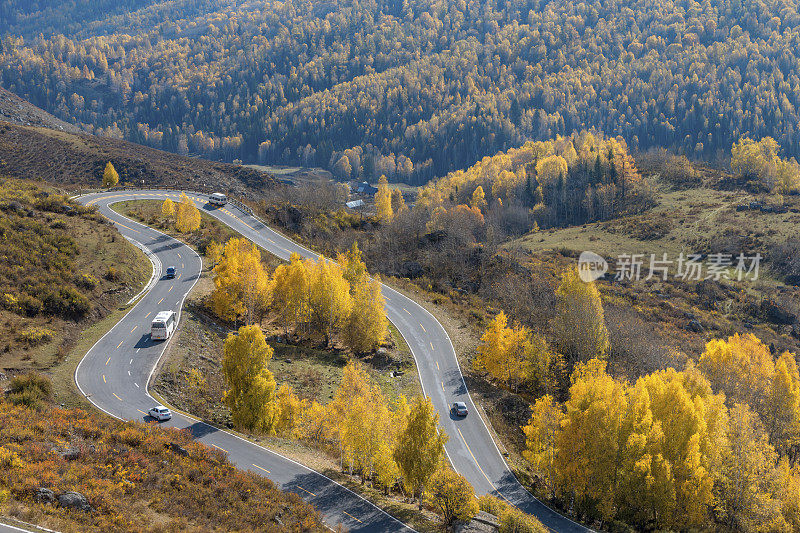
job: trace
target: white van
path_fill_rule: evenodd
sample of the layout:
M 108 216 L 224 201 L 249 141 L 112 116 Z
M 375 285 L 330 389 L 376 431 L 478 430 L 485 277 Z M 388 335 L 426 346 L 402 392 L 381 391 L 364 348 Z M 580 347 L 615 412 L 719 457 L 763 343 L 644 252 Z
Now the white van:
M 176 313 L 170 310 L 168 311 L 161 311 L 155 316 L 151 325 L 151 340 L 167 340 L 172 334 L 176 327 Z
M 209 204 L 217 206 L 224 206 L 227 202 L 227 198 L 225 194 L 219 193 L 214 193 L 209 196 Z

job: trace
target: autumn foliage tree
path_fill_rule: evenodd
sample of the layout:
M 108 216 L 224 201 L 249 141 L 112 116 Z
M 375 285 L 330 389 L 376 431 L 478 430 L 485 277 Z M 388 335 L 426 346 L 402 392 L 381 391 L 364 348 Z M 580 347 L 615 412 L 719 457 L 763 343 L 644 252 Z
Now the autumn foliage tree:
M 297 253 L 291 255 L 289 263 L 280 265 L 275 270 L 273 274 L 273 307 L 278 314 L 280 323 L 287 329 L 292 325 L 302 323 L 304 313 L 308 303 L 309 283 L 310 283 L 306 266 L 302 259 Z
M 327 344 L 335 332 L 342 331 L 346 324 L 353 306 L 349 283 L 345 279 L 342 271 L 338 264 L 324 258 L 317 261 L 307 261 L 306 266 L 308 274 L 308 303 L 305 315 L 307 326 L 323 333 Z
M 342 463 L 351 471 L 355 470 L 359 472 L 363 481 L 371 479 L 377 471 L 385 484 L 393 483 L 389 479 L 396 468 L 386 464 L 386 457 L 381 456 L 389 451 L 394 440 L 395 433 L 388 401 L 384 396 L 381 390 L 368 375 L 360 363 L 351 362 L 345 367 L 342 379 L 330 407 L 332 420 L 337 422 L 332 432 L 339 443 Z
M 379 221 L 385 223 L 391 222 L 394 216 L 394 212 L 392 204 L 392 191 L 390 190 L 386 176 L 381 176 L 378 186 L 378 190 L 375 195 L 376 216 Z
M 105 167 L 103 174 L 102 185 L 107 188 L 114 187 L 119 183 L 119 176 L 116 170 L 110 160 Z
M 195 231 L 200 228 L 201 219 L 199 211 L 192 201 L 185 193 L 181 193 L 180 200 L 177 206 L 176 213 L 175 226 L 177 230 L 182 233 L 189 233 Z
M 800 440 L 800 378 L 794 354 L 784 353 L 776 361 L 768 347 L 752 334 L 741 335 L 735 334 L 727 339 L 716 339 L 709 341 L 699 359 L 698 366 L 716 388 L 724 392 L 730 400 L 745 403 L 758 414 L 772 445 L 793 460 L 797 459 Z
M 213 270 L 214 289 L 211 295 L 211 307 L 218 316 L 227 320 L 244 320 L 247 325 L 260 321 L 270 302 L 272 283 L 261 261 L 261 253 L 257 246 L 242 238 L 231 238 L 226 242 Z
M 402 191 L 398 188 L 394 188 L 391 192 L 391 200 L 392 212 L 394 216 L 403 212 L 408 209 Z
M 734 172 L 743 177 L 753 180 L 758 180 L 769 190 L 773 190 L 781 194 L 788 194 L 800 190 L 800 166 L 794 158 L 788 160 L 780 158 L 778 154 L 780 148 L 777 142 L 771 137 L 765 137 L 759 141 L 755 141 L 747 137 L 743 137 L 733 144 L 731 151 L 731 167 Z
M 237 333 L 230 333 L 224 343 L 224 353 L 222 368 L 228 388 L 223 399 L 230 410 L 235 426 L 249 431 L 270 432 L 274 430 L 276 407 L 275 397 L 276 385 L 273 375 L 267 367 L 274 353 L 271 347 L 266 342 L 263 332 L 258 325 L 240 327 Z
M 161 211 L 163 216 L 169 218 L 175 216 L 176 210 L 175 204 L 170 198 L 166 198 L 162 204 L 162 208 Z
M 478 505 L 472 487 L 465 478 L 448 467 L 441 467 L 431 478 L 429 484 L 429 498 L 442 514 L 445 525 L 450 526 L 456 520 L 468 521 L 474 517 L 478 510 Z
M 322 258 L 318 260 L 303 260 L 297 255 L 292 255 L 290 263 L 278 266 L 273 274 L 273 307 L 278 314 L 281 324 L 287 329 L 293 324 L 300 333 L 322 332 L 328 344 L 335 335 L 356 352 L 368 351 L 384 341 L 388 332 L 380 281 L 369 277 L 358 247 L 355 243 L 349 252 L 339 255 L 336 262 Z
M 795 490 L 798 473 L 770 442 L 767 431 L 756 411 L 735 400 L 726 405 L 726 395 L 713 392 L 712 385 L 700 368 L 718 368 L 706 362 L 698 368 L 690 359 L 683 371 L 668 369 L 640 377 L 634 384 L 608 376 L 604 361 L 593 359 L 576 365 L 567 401 L 560 407 L 549 395 L 539 399 L 533 407 L 530 423 L 524 428 L 527 449 L 524 454 L 551 492 L 562 497 L 573 498 L 579 515 L 607 520 L 620 520 L 634 527 L 710 529 L 717 523 L 736 531 L 791 531 L 797 507 Z
M 552 351 L 543 337 L 532 334 L 526 327 L 509 327 L 506 315 L 501 311 L 488 325 L 479 345 L 474 363 L 477 367 L 486 371 L 496 380 L 502 384 L 517 389 L 520 383 L 525 382 L 529 383 L 534 392 L 550 390 L 557 386 L 564 361 L 559 354 Z
M 348 346 L 356 352 L 366 352 L 381 344 L 386 338 L 388 331 L 387 326 L 388 322 L 385 311 L 385 304 L 381 290 L 380 280 L 377 278 L 367 279 L 356 285 L 352 300 L 352 310 L 347 320 L 344 336 Z
M 439 427 L 439 415 L 428 398 L 419 396 L 414 399 L 407 417 L 399 433 L 393 455 L 403 478 L 403 482 L 418 499 L 421 508 L 423 495 L 431 477 L 440 466 L 444 453 L 444 445 L 449 437 Z
M 559 347 L 570 361 L 585 361 L 592 358 L 604 357 L 609 347 L 609 338 L 605 323 L 603 307 L 598 289 L 593 282 L 586 283 L 580 279 L 577 269 L 573 268 L 563 272 L 561 283 L 556 291 L 556 313 L 553 326 Z

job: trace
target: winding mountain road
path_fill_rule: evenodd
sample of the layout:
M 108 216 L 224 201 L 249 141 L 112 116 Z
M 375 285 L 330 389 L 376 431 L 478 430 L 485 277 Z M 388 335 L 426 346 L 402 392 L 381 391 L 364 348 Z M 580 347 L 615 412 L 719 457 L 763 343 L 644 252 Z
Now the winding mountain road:
M 77 198 L 84 204 L 97 206 L 102 214 L 114 223 L 122 234 L 146 251 L 154 265 L 155 276 L 145 295 L 113 328 L 92 347 L 76 369 L 75 380 L 80 390 L 95 406 L 113 416 L 128 420 L 145 420 L 147 410 L 157 403 L 147 391 L 149 380 L 168 342 L 153 342 L 149 335 L 149 323 L 158 311 L 171 309 L 179 313 L 185 298 L 199 277 L 203 264 L 194 251 L 179 241 L 118 214 L 110 206 L 115 203 L 130 200 L 179 198 L 180 191 L 123 190 L 90 194 Z M 580 533 L 592 531 L 551 510 L 531 495 L 517 480 L 510 470 L 470 397 L 451 341 L 443 327 L 426 309 L 394 289 L 383 285 L 387 316 L 406 340 L 416 361 L 424 393 L 431 399 L 441 418 L 441 425 L 450 437 L 445 449 L 453 467 L 473 485 L 477 494 L 492 494 L 535 516 L 550 530 L 560 533 Z M 239 467 L 265 475 L 285 490 L 295 492 L 319 509 L 327 525 L 334 527 L 339 524 L 354 532 L 413 531 L 406 526 L 354 493 L 326 477 L 284 457 L 232 434 L 175 412 L 172 420 L 164 425 L 189 429 L 198 441 L 227 453 L 229 459 Z M 292 253 L 314 258 L 319 256 L 263 224 L 260 220 L 231 204 L 218 209 L 207 203 L 207 195 L 188 193 L 198 207 L 267 251 L 287 261 Z M 448 407 L 455 401 L 466 402 L 471 414 L 463 419 L 452 416 Z M 164 279 L 160 273 L 168 266 L 176 266 L 176 279 Z

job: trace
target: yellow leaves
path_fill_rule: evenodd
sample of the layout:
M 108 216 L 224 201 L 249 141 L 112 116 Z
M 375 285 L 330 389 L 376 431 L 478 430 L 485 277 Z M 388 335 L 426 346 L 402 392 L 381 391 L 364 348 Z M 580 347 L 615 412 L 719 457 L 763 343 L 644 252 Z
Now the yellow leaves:
M 102 183 L 105 188 L 115 187 L 119 182 L 119 176 L 112 163 L 109 161 L 104 169 Z
M 170 198 L 166 198 L 162 204 L 162 215 L 166 217 L 171 217 L 175 215 L 176 209 L 175 204 Z
M 340 255 L 335 263 L 323 258 L 318 261 L 304 260 L 293 254 L 289 265 L 281 265 L 275 271 L 273 278 L 273 303 L 285 328 L 294 323 L 301 329 L 323 333 L 328 341 L 334 335 L 340 335 L 350 348 L 357 352 L 370 350 L 383 341 L 387 334 L 387 322 L 385 316 L 385 307 L 379 280 L 369 278 L 358 247 L 355 243 L 349 252 Z
M 563 415 L 561 408 L 550 395 L 545 395 L 537 400 L 532 408 L 530 423 L 522 428 L 526 438 L 526 448 L 523 452 L 524 457 L 530 462 L 535 470 L 540 473 L 545 484 L 554 493 L 555 473 L 555 462 L 557 438 L 560 432 Z
M 568 169 L 567 162 L 564 158 L 558 155 L 552 155 L 544 158 L 537 162 L 536 167 L 536 171 L 539 182 L 544 186 L 550 186 L 562 177 L 566 178 Z
M 475 208 L 482 210 L 486 208 L 487 204 L 483 187 L 479 185 L 474 191 L 470 203 L 470 207 Z
M 380 282 L 377 278 L 373 279 L 364 278 L 361 282 L 356 285 L 353 297 L 353 307 L 347 322 L 345 338 L 348 345 L 354 352 L 366 352 L 381 344 L 386 339 L 388 332 L 388 322 L 385 311 L 385 303 L 382 295 Z
M 709 390 L 696 384 L 698 379 L 673 370 L 658 372 L 640 378 L 635 385 L 617 381 L 606 373 L 604 361 L 594 359 L 576 366 L 564 411 L 548 396 L 539 399 L 533 407 L 529 424 L 523 428 L 526 438 L 525 456 L 545 483 L 552 491 L 576 495 L 576 504 L 584 512 L 607 519 L 621 518 L 633 525 L 654 522 L 659 527 L 704 527 L 709 521 L 708 509 L 714 500 L 714 487 L 720 471 L 719 453 L 726 443 L 719 431 L 727 431 L 729 421 L 720 396 L 711 395 Z
M 561 355 L 552 351 L 543 337 L 533 334 L 525 327 L 507 328 L 507 317 L 502 311 L 489 323 L 478 347 L 475 366 L 489 372 L 493 378 L 507 386 L 517 387 L 521 382 L 527 381 L 533 391 L 545 391 L 554 388 L 560 378 L 563 362 Z
M 420 498 L 429 479 L 439 467 L 444 453 L 444 445 L 449 437 L 439 427 L 439 415 L 434 409 L 430 399 L 418 396 L 413 401 L 406 421 L 399 433 L 393 456 L 398 465 L 405 484 Z
M 768 347 L 752 334 L 742 335 L 735 334 L 726 340 L 718 339 L 709 342 L 700 358 L 698 366 L 714 386 L 725 393 L 729 398 L 746 403 L 756 411 L 764 422 L 773 445 L 780 450 L 788 449 L 795 444 L 800 436 L 800 379 L 793 354 L 785 353 L 775 362 Z
M 800 441 L 800 376 L 794 354 L 785 351 L 777 361 L 766 404 L 768 406 L 764 415 L 764 419 L 770 439 L 779 451 L 787 451 L 796 447 Z
M 705 349 L 698 362 L 698 367 L 717 389 L 724 391 L 727 395 L 744 399 L 751 407 L 758 407 L 765 394 L 774 371 L 774 364 L 768 347 L 752 334 L 741 335 L 735 334 L 726 340 L 716 339 L 707 343 Z
M 323 332 L 328 340 L 334 332 L 343 330 L 352 308 L 352 301 L 349 283 L 345 280 L 342 269 L 335 263 L 322 257 L 319 261 L 306 261 L 305 266 L 308 273 L 308 303 L 306 311 L 306 318 L 309 326 Z
M 291 254 L 290 263 L 278 266 L 273 273 L 273 306 L 277 311 L 284 326 L 288 328 L 290 324 L 300 324 L 308 304 L 309 278 L 305 263 L 298 254 Z
M 201 219 L 199 211 L 192 201 L 185 193 L 181 193 L 179 204 L 177 205 L 176 214 L 175 226 L 177 230 L 182 233 L 189 233 L 197 230 L 200 226 Z
M 781 194 L 788 194 L 800 188 L 800 167 L 794 159 L 788 160 L 781 159 L 778 155 L 779 149 L 778 143 L 772 137 L 766 137 L 757 142 L 745 136 L 731 146 L 731 167 L 734 172 L 742 176 L 752 179 L 758 178 L 768 187 Z
M 16 468 L 20 468 L 24 466 L 23 462 L 17 454 L 17 453 L 4 447 L 0 447 L 0 468 L 7 469 Z
M 399 188 L 393 188 L 391 194 L 391 205 L 394 216 L 408 209 L 402 192 Z
M 354 242 L 350 249 L 345 253 L 338 254 L 337 258 L 337 262 L 343 270 L 343 275 L 350 285 L 352 290 L 358 284 L 363 282 L 365 277 L 368 275 L 366 266 L 362 258 L 362 253 L 358 246 L 358 242 Z
M 289 386 L 284 383 L 279 388 L 276 395 L 276 415 L 274 425 L 275 432 L 280 435 L 293 435 L 301 419 L 301 415 L 303 411 L 307 406 L 307 401 L 300 400 L 293 392 Z
M 391 222 L 394 216 L 394 212 L 392 204 L 392 193 L 388 185 L 388 181 L 386 176 L 381 176 L 378 186 L 378 190 L 375 195 L 375 203 L 377 214 L 377 219 L 382 223 L 387 223 Z
M 345 368 L 343 376 L 332 403 L 328 406 L 330 427 L 326 432 L 339 443 L 339 448 L 343 463 L 353 470 L 358 470 L 364 479 L 371 477 L 372 473 L 377 473 L 385 486 L 391 484 L 397 476 L 397 468 L 391 455 L 396 430 L 387 400 L 378 386 L 370 378 L 360 363 L 351 361 Z
M 328 420 L 329 410 L 324 406 L 314 400 L 307 408 L 303 409 L 298 420 L 296 431 L 296 435 L 300 438 L 319 444 L 329 437 L 327 433 L 331 425 Z
M 228 387 L 224 399 L 231 412 L 234 424 L 238 427 L 252 431 L 271 432 L 274 428 L 275 400 L 275 390 L 276 386 L 272 373 L 268 370 L 267 365 L 274 352 L 267 343 L 259 326 L 241 326 L 236 334 L 230 333 L 224 343 L 224 354 L 222 368 Z
M 272 291 L 271 281 L 261 262 L 261 253 L 256 246 L 243 238 L 233 238 L 228 240 L 220 252 L 216 246 L 211 246 L 211 253 L 217 256 L 217 264 L 213 270 L 215 288 L 211 296 L 211 306 L 215 314 L 226 320 L 244 319 L 248 325 L 260 320 L 269 305 Z
M 456 520 L 468 521 L 478 513 L 478 505 L 472 487 L 465 478 L 448 467 L 442 467 L 434 473 L 429 484 L 429 496 L 432 502 L 440 511 L 446 525 L 450 525 Z
M 561 283 L 556 292 L 557 303 L 554 327 L 559 347 L 572 361 L 583 361 L 593 358 L 604 357 L 609 347 L 608 333 L 605 325 L 603 307 L 599 292 L 593 282 L 587 283 L 581 280 L 576 269 L 572 268 L 564 272 Z

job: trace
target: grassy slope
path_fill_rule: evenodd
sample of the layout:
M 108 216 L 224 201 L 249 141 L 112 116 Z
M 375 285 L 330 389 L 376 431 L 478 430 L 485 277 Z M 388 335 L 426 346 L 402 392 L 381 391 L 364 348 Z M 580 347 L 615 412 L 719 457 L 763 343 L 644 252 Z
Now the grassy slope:
M 259 190 L 272 188 L 276 183 L 272 175 L 250 168 L 182 156 L 115 139 L 38 127 L 21 126 L 0 121 L 0 173 L 24 179 L 45 179 L 63 186 L 74 187 L 100 184 L 104 167 L 108 161 L 112 161 L 120 176 L 121 185 L 145 186 L 178 186 L 186 188 L 209 188 L 241 193 L 248 190 L 248 195 L 257 198 Z
M 612 269 L 619 254 L 645 254 L 642 272 L 647 276 L 650 254 L 668 254 L 668 259 L 676 260 L 680 253 L 709 253 L 720 252 L 738 254 L 740 250 L 749 255 L 760 253 L 763 257 L 759 280 L 739 282 L 723 280 L 718 283 L 675 280 L 675 264 L 670 271 L 670 277 L 665 283 L 658 280 L 616 283 L 598 282 L 607 310 L 607 324 L 610 310 L 624 312 L 622 323 L 634 321 L 637 327 L 628 327 L 633 342 L 645 334 L 643 323 L 652 329 L 652 343 L 666 345 L 672 353 L 669 363 L 680 366 L 687 357 L 697 358 L 707 340 L 750 330 L 768 344 L 774 343 L 777 350 L 788 350 L 800 353 L 800 339 L 793 335 L 790 327 L 771 318 L 764 302 L 772 302 L 791 313 L 797 314 L 798 288 L 783 284 L 769 269 L 769 255 L 774 246 L 797 234 L 800 217 L 800 197 L 786 197 L 788 213 L 766 213 L 758 211 L 736 211 L 737 204 L 764 199 L 741 191 L 724 191 L 705 186 L 676 191 L 664 188 L 659 195 L 660 204 L 651 211 L 610 221 L 531 233 L 506 244 L 507 249 L 521 249 L 531 253 L 534 260 L 556 256 L 572 264 L 581 251 L 590 250 L 606 257 Z M 620 372 L 634 378 L 640 371 L 651 371 L 655 368 L 638 368 L 639 361 L 617 361 Z M 705 329 L 701 332 L 686 331 L 687 320 L 696 317 Z M 767 203 L 773 205 L 777 199 L 767 198 Z
M 106 331 L 97 329 L 97 324 L 105 324 L 109 315 L 116 316 L 117 310 L 139 291 L 151 274 L 151 264 L 139 250 L 119 235 L 113 227 L 93 217 L 71 216 L 32 208 L 32 219 L 47 226 L 54 236 L 73 239 L 79 253 L 74 257 L 72 268 L 76 274 L 90 274 L 98 281 L 97 288 L 81 290 L 89 299 L 93 310 L 85 317 L 77 321 L 43 314 L 33 317 L 24 316 L 0 307 L 0 343 L 3 347 L 0 357 L 0 369 L 9 378 L 14 374 L 32 369 L 52 374 L 58 401 L 69 401 L 74 388 L 72 384 L 72 370 L 87 349 L 86 343 Z M 20 340 L 20 334 L 34 328 L 45 328 L 54 332 L 51 341 L 35 346 L 30 346 Z M 58 192 L 48 186 L 35 184 L 35 191 L 53 194 Z M 113 280 L 104 277 L 110 267 L 117 269 L 117 278 Z M 49 279 L 47 271 L 42 270 L 41 279 Z
M 194 531 L 319 531 L 325 530 L 316 511 L 294 494 L 283 493 L 264 477 L 237 470 L 221 453 L 193 441 L 187 432 L 158 428 L 138 423 L 124 423 L 80 409 L 66 410 L 46 406 L 39 410 L 19 407 L 0 401 L 0 455 L 4 460 L 0 477 L 0 513 L 65 532 Z M 38 487 L 49 488 L 57 494 L 75 490 L 85 496 L 92 508 L 91 512 L 65 510 L 58 506 L 36 502 L 34 494 Z M 78 456 L 69 460 L 61 455 L 67 450 L 74 450 Z
M 763 255 L 768 253 L 770 245 L 797 233 L 800 214 L 791 212 L 778 214 L 750 211 L 736 212 L 736 204 L 758 199 L 748 193 L 740 191 L 723 191 L 706 187 L 685 190 L 662 190 L 659 195 L 659 205 L 648 212 L 611 221 L 588 224 L 580 226 L 534 232 L 506 244 L 507 248 L 521 247 L 530 251 L 567 250 L 580 253 L 585 250 L 591 250 L 605 257 L 616 257 L 619 253 L 660 254 L 666 252 L 673 258 L 682 253 L 718 251 L 719 240 L 727 231 L 752 238 L 751 246 Z M 792 208 L 800 208 L 800 199 L 787 197 Z

